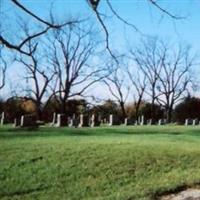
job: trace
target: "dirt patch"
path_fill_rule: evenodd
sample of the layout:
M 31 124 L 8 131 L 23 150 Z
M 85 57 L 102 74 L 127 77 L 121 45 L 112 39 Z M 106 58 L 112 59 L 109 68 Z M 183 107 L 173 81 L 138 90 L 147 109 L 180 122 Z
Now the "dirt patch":
M 161 197 L 160 200 L 200 200 L 200 189 L 187 189 L 187 190 L 174 194 L 166 195 Z

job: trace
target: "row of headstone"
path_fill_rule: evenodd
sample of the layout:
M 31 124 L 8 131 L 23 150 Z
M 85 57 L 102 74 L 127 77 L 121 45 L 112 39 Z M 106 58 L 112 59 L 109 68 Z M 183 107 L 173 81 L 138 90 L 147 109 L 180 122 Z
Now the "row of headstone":
M 57 114 L 57 116 L 54 112 L 53 116 L 53 120 L 51 124 L 49 125 L 56 127 L 68 126 L 71 127 L 85 127 L 89 126 L 91 127 L 100 126 L 101 123 L 108 123 L 109 126 L 118 125 L 122 124 L 121 123 L 118 117 L 114 115 L 111 114 L 109 117 L 109 121 L 107 122 L 106 118 L 102 120 L 98 118 L 99 117 L 93 114 L 90 119 L 86 116 L 82 114 L 77 118 L 74 116 L 71 118 L 66 119 L 66 115 L 62 114 Z M 138 120 L 134 121 L 129 118 L 125 118 L 124 125 L 152 125 L 152 119 L 150 119 L 145 122 L 144 116 L 140 116 Z M 158 121 L 158 125 L 165 125 L 166 123 L 166 119 L 161 119 Z
M 93 114 L 90 119 L 86 116 L 82 114 L 77 119 L 74 115 L 72 118 L 66 118 L 66 115 L 62 114 L 58 114 L 54 113 L 52 123 L 50 124 L 51 126 L 60 127 L 64 126 L 75 127 L 85 127 L 89 126 L 92 127 L 99 126 L 103 121 L 103 123 L 107 122 L 106 119 L 101 120 L 98 116 Z M 34 127 L 38 126 L 37 122 L 36 115 L 30 115 L 32 114 L 28 115 L 24 115 L 20 117 L 22 118 L 16 118 L 14 121 L 14 125 L 15 127 L 19 126 L 24 127 Z M 124 125 L 146 125 L 144 124 L 151 125 L 152 123 L 152 119 L 146 120 L 146 122 L 145 123 L 144 116 L 141 116 L 138 120 L 134 121 L 129 118 L 125 118 L 124 123 Z M 120 121 L 118 117 L 114 115 L 110 115 L 108 125 L 111 126 L 116 125 L 120 125 Z M 186 126 L 191 125 L 195 126 L 196 125 L 200 125 L 200 123 L 198 119 L 187 119 L 186 118 L 185 123 Z M 0 123 L 4 125 L 5 119 L 5 115 L 3 111 L 0 117 Z M 166 119 L 159 119 L 158 121 L 158 125 L 164 125 L 167 123 Z
M 57 116 L 54 112 L 53 119 L 53 120 L 50 126 L 59 127 L 66 126 L 68 125 L 70 127 L 86 127 L 90 126 L 91 127 L 100 126 L 101 121 L 97 118 L 99 117 L 93 114 L 90 119 L 86 116 L 82 114 L 77 119 L 74 115 L 72 118 L 67 118 L 65 114 L 57 114 Z
M 145 125 L 152 125 L 153 123 L 152 124 L 152 119 L 149 119 L 145 121 L 144 116 L 141 116 L 139 119 L 134 121 L 134 122 L 127 118 L 125 118 L 124 126 L 125 125 L 142 125 L 140 126 Z M 165 125 L 167 124 L 167 120 L 165 119 L 159 119 L 157 123 L 154 124 L 161 125 Z M 130 123 L 127 122 L 129 121 Z

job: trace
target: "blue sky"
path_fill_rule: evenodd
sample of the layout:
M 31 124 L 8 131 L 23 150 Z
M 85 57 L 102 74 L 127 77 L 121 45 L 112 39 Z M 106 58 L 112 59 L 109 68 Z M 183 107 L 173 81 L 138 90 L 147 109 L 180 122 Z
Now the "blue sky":
M 174 20 L 167 16 L 154 7 L 146 0 L 111 0 L 113 6 L 120 16 L 137 26 L 137 27 L 142 33 L 155 36 L 156 35 L 164 39 L 174 41 L 190 44 L 199 51 L 200 41 L 199 37 L 200 33 L 200 26 L 199 22 L 200 18 L 200 0 L 178 0 L 174 1 L 170 0 L 162 0 L 158 1 L 163 8 L 165 8 L 172 13 L 186 18 L 182 20 Z M 53 4 L 53 13 L 61 19 L 66 19 L 70 16 L 79 16 L 84 18 L 89 16 L 92 21 L 97 23 L 95 16 L 87 4 L 85 0 L 21 0 L 21 2 L 30 9 L 42 17 L 47 18 L 49 13 L 49 9 Z M 111 38 L 115 38 L 112 45 L 116 46 L 116 39 L 118 44 L 124 44 L 124 35 L 129 40 L 136 42 L 142 36 L 136 32 L 131 28 L 126 26 L 114 17 L 106 5 L 105 0 L 101 0 L 99 7 L 100 12 L 109 16 L 110 18 L 105 21 L 110 31 Z M 1 0 L 1 10 L 6 10 L 9 24 L 15 23 L 15 14 L 22 16 L 24 18 L 28 18 L 28 16 L 14 7 L 10 0 Z M 98 28 L 101 29 L 100 25 L 97 24 Z M 12 26 L 14 30 L 16 26 Z
M 118 14 L 129 22 L 135 25 L 143 34 L 151 36 L 157 36 L 168 42 L 168 41 L 175 44 L 181 43 L 187 45 L 191 45 L 195 51 L 200 52 L 200 25 L 199 21 L 200 19 L 200 0 L 162 0 L 158 1 L 160 5 L 171 13 L 186 18 L 179 20 L 175 20 L 166 15 L 165 15 L 145 0 L 110 0 L 114 8 L 118 13 Z M 71 16 L 78 16 L 82 18 L 89 18 L 99 31 L 102 29 L 90 7 L 85 0 L 22 0 L 20 2 L 35 13 L 45 19 L 48 19 L 50 7 L 52 6 L 54 15 L 58 17 L 60 20 L 64 20 Z M 109 18 L 104 19 L 110 34 L 110 38 L 111 48 L 123 51 L 126 50 L 127 45 L 136 45 L 142 36 L 130 27 L 125 25 L 113 16 L 108 7 L 105 0 L 101 0 L 98 10 Z M 3 26 L 10 28 L 5 30 L 7 35 L 12 37 L 15 32 L 21 30 L 16 25 L 16 16 L 20 16 L 27 21 L 29 17 L 19 9 L 18 10 L 10 0 L 0 0 L 0 8 L 2 13 L 4 13 L 4 17 L 2 21 Z M 9 70 L 9 75 L 13 77 L 13 74 L 20 74 L 17 66 Z M 105 34 L 102 30 L 101 36 L 105 39 Z M 35 21 L 30 21 L 31 23 L 35 23 Z M 107 96 L 106 92 L 103 93 Z

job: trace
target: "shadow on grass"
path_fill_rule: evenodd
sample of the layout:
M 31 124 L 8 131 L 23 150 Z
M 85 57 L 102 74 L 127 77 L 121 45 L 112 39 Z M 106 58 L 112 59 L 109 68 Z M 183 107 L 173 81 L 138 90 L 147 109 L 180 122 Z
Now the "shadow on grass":
M 3 193 L 0 193 L 0 197 L 3 198 L 3 197 L 7 197 L 20 196 L 18 197 L 22 196 L 32 193 L 43 191 L 47 190 L 49 188 L 46 186 L 42 186 L 44 187 L 39 186 L 41 187 L 32 188 L 24 190 L 15 191 L 10 193 L 10 192 L 8 193 L 4 192 L 6 193 L 1 192 Z
M 191 188 L 196 188 L 198 187 L 199 189 L 200 185 L 200 182 L 198 181 L 199 182 L 195 182 L 191 184 L 185 184 L 177 186 L 177 187 L 162 191 L 161 189 L 161 191 L 157 191 L 152 195 L 150 195 L 152 200 L 159 200 L 164 196 L 174 194 L 178 194 L 178 193 L 188 189 Z
M 176 136 L 183 135 L 187 135 L 200 137 L 200 127 L 197 129 L 184 129 L 184 127 L 174 127 L 176 128 L 166 126 L 158 127 L 159 126 L 155 126 L 133 127 L 135 126 L 129 127 L 116 126 L 114 127 L 108 127 L 86 128 L 69 128 L 65 127 L 59 128 L 51 127 L 29 128 L 16 128 L 8 126 L 4 127 L 0 127 L 0 139 L 6 138 L 27 137 L 50 137 L 57 136 L 55 137 L 62 136 L 104 136 L 125 135 L 171 135 Z

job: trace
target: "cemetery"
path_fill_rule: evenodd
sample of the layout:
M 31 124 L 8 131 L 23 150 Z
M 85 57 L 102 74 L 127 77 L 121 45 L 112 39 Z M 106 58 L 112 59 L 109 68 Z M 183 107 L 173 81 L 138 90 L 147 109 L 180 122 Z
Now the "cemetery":
M 167 0 L 61 0 L 0 0 L 0 141 L 0 200 L 200 200 L 200 53 L 199 36 L 200 2 L 196 0 L 173 1 Z
M 133 199 L 166 200 L 181 199 L 179 200 L 195 199 L 199 200 L 200 192 L 200 175 L 199 171 L 200 167 L 200 126 L 199 119 L 193 115 L 186 114 L 184 119 L 179 120 L 169 123 L 164 115 L 160 115 L 153 119 L 145 112 L 141 113 L 137 118 L 129 116 L 122 118 L 120 112 L 114 111 L 112 112 L 108 109 L 106 113 L 99 111 L 94 112 L 92 108 L 81 113 L 78 104 L 73 113 L 68 114 L 54 111 L 48 114 L 48 118 L 42 117 L 39 121 L 36 113 L 25 113 L 14 116 L 11 120 L 8 111 L 3 111 L 0 115 L 0 163 L 0 199 L 47 199 L 51 198 L 56 199 L 69 199 L 93 199 L 94 197 L 106 199 Z M 75 190 L 79 192 L 74 193 Z

